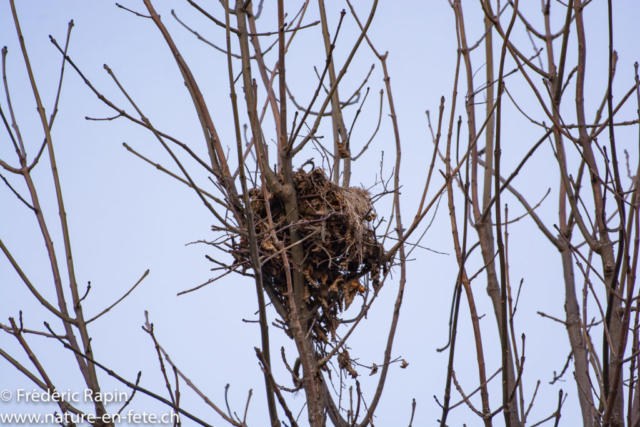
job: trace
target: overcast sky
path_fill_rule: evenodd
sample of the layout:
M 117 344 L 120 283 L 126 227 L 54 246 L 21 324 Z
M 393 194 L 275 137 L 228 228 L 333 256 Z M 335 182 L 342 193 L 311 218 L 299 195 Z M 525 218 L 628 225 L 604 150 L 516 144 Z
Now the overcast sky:
M 82 289 L 90 281 L 92 286 L 83 308 L 90 318 L 117 300 L 149 269 L 151 273 L 137 289 L 112 311 L 89 326 L 96 359 L 132 382 L 141 369 L 141 386 L 167 396 L 152 341 L 141 329 L 147 310 L 159 340 L 181 370 L 217 404 L 223 406 L 225 384 L 232 384 L 229 393 L 232 410 L 242 414 L 249 388 L 254 390 L 248 417 L 250 426 L 266 425 L 265 385 L 252 347 L 260 345 L 258 325 L 242 321 L 256 319 L 257 305 L 253 280 L 234 275 L 179 298 L 176 293 L 202 284 L 215 275 L 205 254 L 229 260 L 206 245 L 187 243 L 216 238 L 210 226 L 217 222 L 190 189 L 140 160 L 122 147 L 123 142 L 173 171 L 179 170 L 151 133 L 123 119 L 88 122 L 84 117 L 107 118 L 115 114 L 95 96 L 72 69 L 67 66 L 53 139 L 70 226 L 77 276 Z M 145 115 L 164 132 L 186 142 L 197 154 L 207 157 L 200 124 L 173 57 L 153 23 L 116 7 L 113 2 L 26 0 L 17 2 L 20 22 L 47 115 L 52 112 L 62 57 L 47 37 L 51 35 L 63 45 L 69 20 L 75 20 L 68 53 L 100 92 L 129 113 L 135 112 L 103 68 L 107 63 Z M 406 224 L 413 219 L 433 148 L 425 111 L 430 109 L 434 125 L 441 96 L 446 98 L 445 117 L 449 117 L 457 48 L 454 15 L 446 0 L 421 2 L 381 2 L 369 34 L 378 51 L 389 51 L 388 65 L 403 147 L 402 180 L 402 208 Z M 418 401 L 414 425 L 433 425 L 442 413 L 432 396 L 442 400 L 448 352 L 436 353 L 447 341 L 450 303 L 457 272 L 445 199 L 420 245 L 412 254 L 405 298 L 392 357 L 403 357 L 410 365 L 405 369 L 391 367 L 375 426 L 408 425 L 413 397 Z M 538 380 L 542 381 L 529 421 L 536 422 L 554 412 L 559 388 L 569 393 L 561 423 L 574 426 L 581 420 L 572 373 L 561 383 L 550 385 L 554 370 L 560 372 L 570 351 L 564 327 L 535 314 L 539 310 L 563 319 L 564 292 L 558 253 L 527 217 L 510 227 L 510 260 L 512 284 L 524 279 L 521 307 L 516 317 L 517 333 L 527 333 L 527 356 L 524 380 L 527 403 Z M 155 5 L 200 84 L 224 146 L 229 146 L 234 165 L 234 132 L 225 55 L 198 40 L 171 16 L 171 7 L 182 21 L 219 46 L 225 46 L 224 32 L 183 1 L 154 1 Z M 34 216 L 3 183 L 0 187 L 0 237 L 43 296 L 55 300 L 48 257 Z M 8 47 L 7 70 L 13 105 L 31 160 L 39 149 L 43 136 L 7 0 L 0 3 L 0 45 Z M 376 129 L 382 80 L 381 66 L 366 45 L 360 47 L 339 94 L 343 100 L 359 86 L 373 64 L 375 69 L 366 85 L 371 91 L 353 131 L 351 147 L 362 147 Z M 379 301 L 350 342 L 350 354 L 364 365 L 381 364 L 398 283 L 396 274 L 385 286 Z M 307 103 L 316 87 L 315 65 L 321 70 L 325 63 L 319 25 L 303 31 L 293 42 L 287 61 L 288 78 L 297 101 Z M 615 2 L 614 37 L 620 58 L 613 90 L 619 98 L 633 83 L 633 64 L 640 56 L 639 2 Z M 596 0 L 587 8 L 588 44 L 587 106 L 591 119 L 606 89 L 606 2 Z M 43 330 L 42 321 L 50 321 L 56 331 L 62 326 L 37 303 L 5 258 L 0 256 L 0 323 L 22 311 L 25 328 Z M 557 223 L 557 171 L 548 145 L 545 152 L 532 160 L 514 183 L 536 205 L 551 187 L 552 191 L 538 212 L 550 225 Z M 395 160 L 393 132 L 386 99 L 380 129 L 370 148 L 355 165 L 352 185 L 370 188 L 379 176 L 384 151 L 383 175 L 388 178 Z M 84 388 L 72 355 L 53 340 L 31 335 L 29 342 L 61 391 Z M 511 171 L 542 133 L 510 105 L 504 116 L 504 170 Z M 470 319 L 463 310 L 455 368 L 464 390 L 470 391 L 479 386 Z M 48 158 L 45 154 L 33 174 L 60 261 L 63 247 Z M 482 321 L 489 376 L 501 366 L 493 313 L 482 276 L 473 285 Z M 271 327 L 274 370 L 280 383 L 291 385 L 277 350 L 284 345 L 290 359 L 296 350 L 281 330 Z M 350 13 L 346 13 L 334 60 L 340 68 L 359 34 Z M 184 408 L 217 426 L 225 423 L 182 383 Z M 33 389 L 34 384 L 0 358 L 0 389 Z M 540 109 L 523 80 L 516 76 L 506 83 L 528 113 L 541 118 Z M 469 41 L 473 44 L 484 31 L 478 2 L 464 2 Z M 0 347 L 31 368 L 27 356 L 12 336 L 0 334 Z M 638 162 L 637 129 L 617 133 L 621 146 Z M 49 412 L 52 406 L 0 402 L 0 412 Z M 146 397 L 138 395 L 131 405 L 138 412 L 166 413 L 169 409 Z M 480 420 L 464 407 L 452 412 L 448 425 L 478 425 Z M 258 27 L 261 32 L 276 31 L 276 9 L 267 1 Z M 16 155 L 5 130 L 0 133 L 0 158 L 16 166 Z M 359 367 L 364 398 L 371 400 L 378 377 Z M 543 29 L 539 2 L 523 0 L 521 7 L 539 29 Z M 203 189 L 216 190 L 196 162 L 185 163 Z M 474 55 L 475 85 L 481 86 L 484 76 L 483 46 Z M 124 385 L 99 372 L 103 391 L 129 391 Z M 512 37 L 529 55 L 535 50 L 521 28 Z M 342 7 L 329 2 L 327 14 L 333 33 Z M 552 1 L 554 32 L 564 19 L 564 6 Z M 223 9 L 216 0 L 200 3 L 217 18 L 224 19 Z M 456 115 L 464 114 L 465 79 L 461 77 Z M 492 388 L 491 409 L 501 406 L 499 377 Z M 309 149 L 300 156 L 298 165 L 313 157 L 317 166 L 322 163 L 317 152 Z M 524 209 L 508 197 L 510 217 L 522 216 Z M 24 182 L 3 172 L 19 193 L 26 194 Z M 122 0 L 122 5 L 144 13 L 142 1 Z M 264 131 L 269 141 L 276 133 L 268 112 Z M 370 9 L 370 2 L 354 2 L 362 20 Z M 377 208 L 379 216 L 389 217 L 389 200 L 383 199 Z M 620 112 L 621 120 L 635 120 L 635 105 Z M 478 252 L 469 262 L 469 271 L 476 271 L 483 264 Z M 317 6 L 313 1 L 304 23 L 318 20 Z M 302 408 L 303 394 L 290 398 L 296 413 Z M 286 2 L 290 16 L 297 12 L 302 2 Z M 318 132 L 330 140 L 330 121 Z M 352 123 L 356 107 L 345 110 L 348 124 Z M 266 58 L 271 66 L 276 60 L 275 48 Z M 570 57 L 575 57 L 575 36 L 570 43 Z M 1 95 L 0 104 L 7 115 L 5 94 Z M 436 187 L 442 185 L 441 174 L 435 173 Z M 261 40 L 265 47 L 276 38 Z M 277 316 L 269 309 L 270 322 Z

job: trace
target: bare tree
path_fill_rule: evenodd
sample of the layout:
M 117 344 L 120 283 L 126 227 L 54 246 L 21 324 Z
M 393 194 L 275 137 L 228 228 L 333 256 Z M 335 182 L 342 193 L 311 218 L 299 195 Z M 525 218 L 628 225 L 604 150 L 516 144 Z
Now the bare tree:
M 230 262 L 217 257 L 211 259 L 224 276 L 233 272 L 255 278 L 262 346 L 255 351 L 264 373 L 270 424 L 280 425 L 276 400 L 293 426 L 298 424 L 281 392 L 304 390 L 310 425 L 324 426 L 328 416 L 335 425 L 369 424 L 377 407 L 392 359 L 392 347 L 406 280 L 405 240 L 419 225 L 434 202 L 421 209 L 406 235 L 402 224 L 399 198 L 400 140 L 395 141 L 398 153 L 391 186 L 380 176 L 381 193 L 374 195 L 365 189 L 349 187 L 351 162 L 355 161 L 341 109 L 354 105 L 362 96 L 362 84 L 348 102 L 341 103 L 337 89 L 364 38 L 375 13 L 375 1 L 348 58 L 337 73 L 332 56 L 345 12 L 331 35 L 323 3 L 319 2 L 321 22 L 302 25 L 309 3 L 305 3 L 292 22 L 285 26 L 283 2 L 278 3 L 278 30 L 273 33 L 258 33 L 252 4 L 239 1 L 234 5 L 222 4 L 226 13 L 218 20 L 194 2 L 190 3 L 227 33 L 226 57 L 235 128 L 236 173 L 224 149 L 199 85 L 151 2 L 145 0 L 146 13 L 126 9 L 140 17 L 153 21 L 174 57 L 199 116 L 209 159 L 200 159 L 188 145 L 166 135 L 147 118 L 108 65 L 104 67 L 137 114 L 130 114 L 99 92 L 55 39 L 51 39 L 64 58 L 102 102 L 114 110 L 118 118 L 126 118 L 148 129 L 174 160 L 183 177 L 157 166 L 190 187 L 218 222 L 213 226 L 220 236 L 209 244 L 232 257 Z M 343 374 L 358 377 L 345 342 L 367 313 L 387 279 L 393 265 L 400 268 L 400 286 L 377 387 L 371 402 L 364 402 L 359 385 L 348 409 L 343 408 L 342 391 L 346 383 Z M 325 65 L 310 104 L 294 114 L 292 122 L 287 114 L 287 90 L 286 67 L 287 49 L 298 32 L 321 23 Z M 72 351 L 84 373 L 85 365 L 107 369 L 94 359 L 82 314 L 82 300 L 74 280 L 70 244 L 66 239 L 68 266 L 76 316 L 70 318 L 63 298 L 58 309 L 51 308 L 63 323 L 66 333 L 46 332 Z M 282 387 L 272 375 L 265 293 L 280 317 L 278 324 L 294 342 L 298 353 L 294 363 L 282 358 L 292 377 L 293 388 Z M 200 395 L 197 385 L 187 379 L 155 338 L 153 325 L 148 320 L 145 329 L 154 340 L 171 400 L 163 398 L 118 376 L 119 380 L 135 390 L 152 395 L 198 423 L 207 424 L 180 408 L 178 385 L 180 379 Z M 200 187 L 174 151 L 176 146 L 184 151 L 214 178 L 219 195 L 208 193 Z M 387 195 L 394 198 L 392 220 L 380 236 L 372 200 Z M 316 135 L 329 104 L 335 139 L 333 147 L 324 147 Z M 302 161 L 294 168 L 294 159 L 314 143 L 323 151 L 324 169 Z M 360 311 L 345 331 L 339 332 L 342 314 L 359 294 L 364 298 Z M 268 65 L 259 41 L 262 35 L 278 34 L 276 59 Z M 264 138 L 263 112 L 270 106 L 276 131 L 276 145 L 270 148 Z M 44 146 L 49 147 L 54 176 L 59 190 L 49 124 L 37 99 L 47 137 Z M 206 399 L 218 415 L 233 425 L 245 425 L 245 421 L 225 412 L 222 407 Z M 7 170 L 30 178 L 24 147 L 19 152 L 22 169 L 3 164 Z M 333 369 L 339 374 L 337 402 L 324 373 Z M 241 119 L 249 122 L 250 136 L 245 147 L 242 143 Z M 12 319 L 5 331 L 20 338 L 23 330 Z M 56 277 L 58 270 L 53 245 L 45 238 Z M 87 385 L 99 392 L 95 371 L 89 371 Z M 386 251 L 380 240 L 395 234 L 397 242 Z M 30 289 L 30 283 L 5 247 L 5 253 Z M 242 87 L 245 114 L 241 115 L 236 86 Z M 61 193 L 59 199 L 63 231 L 68 236 Z M 8 355 L 13 364 L 32 378 L 36 376 Z M 85 343 L 83 347 L 75 343 L 75 328 L 79 329 Z M 237 39 L 240 55 L 232 55 L 232 36 Z M 45 391 L 52 392 L 56 386 L 37 382 Z M 256 72 L 263 79 L 259 90 L 252 73 Z M 12 1 L 16 29 L 20 35 L 18 16 Z M 173 385 L 165 364 L 176 373 Z M 269 161 L 270 151 L 276 155 L 275 167 Z M 259 106 L 258 95 L 265 95 L 264 107 Z M 44 304 L 50 304 L 33 289 L 35 296 Z M 96 407 L 96 416 L 101 418 L 105 409 Z M 56 292 L 61 299 L 65 294 L 60 284 Z M 237 80 L 234 68 L 241 70 L 241 80 Z M 126 149 L 148 161 L 128 145 Z M 23 55 L 28 62 L 26 47 L 23 42 Z M 32 78 L 32 86 L 37 97 L 37 85 Z M 38 205 L 33 211 L 41 216 Z M 326 96 L 320 96 L 326 84 Z M 247 161 L 249 154 L 256 163 Z M 44 221 L 40 226 L 46 235 Z
M 638 120 L 614 121 L 615 114 L 638 90 L 636 62 L 636 79 L 618 104 L 613 105 L 613 81 L 617 58 L 613 46 L 612 3 L 608 3 L 608 17 L 602 17 L 600 26 L 608 28 L 609 59 L 600 62 L 608 72 L 608 81 L 597 89 L 604 91 L 603 100 L 592 121 L 586 121 L 585 76 L 587 67 L 584 13 L 589 2 L 572 1 L 567 5 L 552 5 L 564 12 L 563 26 L 552 32 L 551 1 L 541 1 L 544 29 L 537 29 L 519 9 L 519 2 L 508 2 L 503 9 L 489 2 L 481 2 L 487 32 L 473 46 L 467 39 L 461 3 L 455 1 L 450 4 L 455 13 L 459 48 L 459 69 L 464 67 L 469 158 L 466 175 L 457 177 L 458 186 L 464 196 L 464 232 L 462 240 L 467 243 L 467 223 L 477 230 L 487 283 L 487 291 L 493 305 L 500 338 L 502 359 L 502 407 L 506 425 L 525 425 L 533 399 L 527 409 L 522 384 L 525 355 L 525 334 L 518 343 L 514 321 L 518 300 L 512 293 L 507 250 L 509 220 L 503 200 L 508 192 L 522 205 L 539 230 L 560 253 L 565 289 L 565 321 L 540 313 L 564 325 L 568 333 L 576 387 L 584 425 L 637 425 L 637 409 L 633 408 L 638 350 L 632 340 L 638 325 L 631 327 L 638 244 L 631 236 L 637 235 L 637 167 L 633 167 L 624 189 L 620 163 L 623 152 L 616 146 L 615 126 L 638 126 Z M 539 217 L 525 195 L 514 188 L 512 181 L 531 157 L 551 137 L 547 162 L 558 164 L 558 221 L 550 226 Z M 490 409 L 481 334 L 465 267 L 469 253 L 457 235 L 453 183 L 448 187 L 455 246 L 460 265 L 459 285 L 465 289 L 476 338 L 482 409 L 477 411 L 465 397 L 465 401 L 489 426 L 497 412 Z M 503 139 L 505 109 L 512 106 L 538 128 L 539 136 L 527 143 L 531 148 L 508 176 L 503 172 L 502 153 L 513 142 Z M 528 86 L 539 104 L 542 115 L 538 117 L 528 115 L 510 80 L 513 73 Z M 486 80 L 478 89 L 474 85 L 474 69 L 471 64 L 472 52 L 483 40 L 485 45 Z M 533 49 L 513 43 L 510 38 L 517 27 L 529 34 Z M 476 116 L 477 96 L 485 91 L 485 120 L 478 131 Z M 450 163 L 454 115 L 452 111 L 444 162 Z M 451 389 L 455 335 L 454 328 L 446 393 Z M 599 324 L 603 325 L 600 352 L 591 337 Z M 583 280 L 582 305 L 578 297 L 575 271 L 577 267 Z M 590 320 L 586 314 L 593 298 L 601 314 Z M 496 74 L 493 33 L 499 35 L 499 60 Z M 549 417 L 558 423 L 564 398 L 561 391 L 557 410 Z M 591 197 L 579 191 L 586 176 L 591 188 Z M 450 408 L 447 393 L 441 421 L 443 426 Z M 600 144 L 597 137 L 606 130 L 609 136 L 608 144 Z M 562 99 L 573 88 L 576 102 Z M 623 363 L 631 363 L 628 377 L 622 370 Z M 480 149 L 478 142 L 483 131 L 486 146 Z M 577 226 L 580 242 L 574 243 L 572 237 Z M 506 68 L 508 59 L 516 67 L 511 72 Z M 567 359 L 567 365 L 554 382 L 564 375 L 569 363 Z M 576 49 L 577 55 L 569 54 L 570 46 Z M 578 43 L 569 41 L 574 33 Z M 602 258 L 599 266 L 593 256 Z M 535 39 L 544 47 L 538 50 Z M 628 405 L 625 417 L 625 393 Z M 607 209 L 607 194 L 611 200 Z
M 457 63 L 441 65 L 455 69 L 451 99 L 441 98 L 436 123 L 427 115 L 433 148 L 422 175 L 424 180 L 418 194 L 403 194 L 402 147 L 387 58 L 369 32 L 378 7 L 347 4 L 338 17 L 330 17 L 325 1 L 304 1 L 296 11 L 283 2 L 221 1 L 214 12 L 192 0 L 186 2 L 226 38 L 223 46 L 210 42 L 172 9 L 172 21 L 215 50 L 231 98 L 232 122 L 221 123 L 211 112 L 216 99 L 209 99 L 187 60 L 151 0 L 143 0 L 135 7 L 116 6 L 153 26 L 164 41 L 191 98 L 202 131 L 201 142 L 208 156 L 199 156 L 195 144 L 170 136 L 154 118 L 146 116 L 139 101 L 106 63 L 104 68 L 120 93 L 111 95 L 92 81 L 68 51 L 72 21 L 64 44 L 50 38 L 61 55 L 62 67 L 52 114 L 47 118 L 32 69 L 14 1 L 10 0 L 14 22 L 45 138 L 31 162 L 12 107 L 3 49 L 3 74 L 6 103 L 0 112 L 18 160 L 0 162 L 12 179 L 1 177 L 18 201 L 35 214 L 51 269 L 56 298 L 46 298 L 0 239 L 0 247 L 27 289 L 59 322 L 38 330 L 25 329 L 21 315 L 0 326 L 27 353 L 32 369 L 0 347 L 0 355 L 44 391 L 51 394 L 62 388 L 52 381 L 43 356 L 30 349 L 29 334 L 46 336 L 67 349 L 87 387 L 98 396 L 102 376 L 110 375 L 134 391 L 125 408 L 137 392 L 152 397 L 198 425 L 213 425 L 205 416 L 190 413 L 181 396 L 186 385 L 229 425 L 246 426 L 252 391 L 248 396 L 242 417 L 230 407 L 226 392 L 224 405 L 207 396 L 188 368 L 171 361 L 171 342 L 161 342 L 147 313 L 144 327 L 156 352 L 166 392 L 151 390 L 107 367 L 93 351 L 87 326 L 122 302 L 148 275 L 148 269 L 126 294 L 88 320 L 82 309 L 91 285 L 83 292 L 77 283 L 52 131 L 65 72 L 70 68 L 114 115 L 100 120 L 129 121 L 148 131 L 175 163 L 166 167 L 125 143 L 126 150 L 185 185 L 212 217 L 215 239 L 197 242 L 208 245 L 216 277 L 181 294 L 192 293 L 233 273 L 250 278 L 255 284 L 260 343 L 254 350 L 263 375 L 266 405 L 262 424 L 297 426 L 300 421 L 292 409 L 292 396 L 302 391 L 309 426 L 373 426 L 392 364 L 404 368 L 409 364 L 394 352 L 411 251 L 420 246 L 441 199 L 446 197 L 457 269 L 450 272 L 453 294 L 447 344 L 437 351 L 449 351 L 438 423 L 445 427 L 453 409 L 467 407 L 464 417 L 478 417 L 489 427 L 500 413 L 506 426 L 538 425 L 552 420 L 558 426 L 568 390 L 560 389 L 557 406 L 545 409 L 551 415 L 534 424 L 528 419 L 541 381 L 526 402 L 525 330 L 518 325 L 516 315 L 522 283 L 512 286 L 509 256 L 509 225 L 522 220 L 541 233 L 559 253 L 563 276 L 550 279 L 565 284 L 565 320 L 540 311 L 540 315 L 565 326 L 571 350 L 558 382 L 572 365 L 583 426 L 635 426 L 640 423 L 638 309 L 635 285 L 639 245 L 638 192 L 638 144 L 630 157 L 615 137 L 618 129 L 638 128 L 640 118 L 617 119 L 616 114 L 640 96 L 638 72 L 615 104 L 613 82 L 617 65 L 611 0 L 606 17 L 600 17 L 600 33 L 607 29 L 609 60 L 600 62 L 609 78 L 596 89 L 605 93 L 589 121 L 586 109 L 587 32 L 584 15 L 594 4 L 574 0 L 566 4 L 541 0 L 543 31 L 513 2 L 481 1 L 479 5 L 449 0 L 457 44 Z M 380 297 L 396 290 L 380 363 L 362 364 L 353 355 L 350 338 L 369 316 Z M 530 163 L 557 171 L 557 219 L 542 218 L 526 193 L 515 188 L 515 179 Z M 59 262 L 32 173 L 46 150 L 51 167 L 66 261 Z M 303 33 L 315 34 L 322 49 L 312 52 L 317 63 L 312 90 L 305 94 L 290 76 L 299 58 L 290 52 Z M 395 153 L 391 172 L 381 171 L 367 189 L 353 186 L 357 161 L 374 146 Z M 75 425 L 92 417 L 94 426 L 119 423 L 98 400 L 90 415 L 60 398 L 61 425 Z M 354 130 L 370 91 L 367 85 L 372 75 L 381 77 L 379 108 L 367 106 L 377 118 L 377 127 L 356 140 Z M 462 300 L 467 304 L 475 354 L 456 354 Z M 374 66 L 355 86 L 344 78 L 364 54 L 382 69 L 373 74 Z M 515 142 L 506 121 L 515 114 L 525 117 L 531 127 Z M 387 110 L 394 139 L 389 147 L 374 141 L 384 115 Z M 272 347 L 272 337 L 276 328 L 294 343 L 295 355 Z M 484 298 L 473 284 L 484 282 L 494 320 L 481 322 Z M 456 378 L 456 363 L 477 363 L 477 378 Z M 483 34 L 474 42 L 465 19 L 469 15 L 482 21 Z M 403 221 L 402 197 L 420 200 L 409 222 Z M 358 377 L 364 369 L 378 381 L 371 390 L 362 391 Z M 520 203 L 526 214 L 509 218 L 508 203 Z M 275 20 L 259 27 L 263 6 L 274 12 Z M 345 25 L 355 28 L 355 40 L 340 39 Z M 234 128 L 232 141 L 221 137 L 220 126 Z M 14 188 L 13 179 L 24 179 L 27 195 Z M 519 159 L 501 157 L 523 147 L 527 148 Z M 483 84 L 477 84 L 478 62 L 485 65 Z M 488 370 L 497 357 L 501 361 L 495 374 Z M 406 416 L 413 424 L 416 400 Z M 577 279 L 583 281 L 581 301 L 578 295 Z M 468 125 L 463 130 L 460 105 Z M 608 144 L 597 141 L 607 131 Z M 626 156 L 627 177 L 623 172 L 623 152 Z M 552 8 L 563 16 L 552 20 Z M 585 180 L 591 191 L 580 191 Z M 121 94 L 128 104 L 114 100 Z

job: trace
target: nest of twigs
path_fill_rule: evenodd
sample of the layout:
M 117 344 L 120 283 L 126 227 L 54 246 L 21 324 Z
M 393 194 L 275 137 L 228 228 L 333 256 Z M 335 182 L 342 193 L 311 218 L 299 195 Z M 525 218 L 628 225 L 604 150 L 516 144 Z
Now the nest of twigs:
M 319 343 L 335 342 L 337 328 L 340 323 L 340 314 L 350 306 L 357 295 L 368 292 L 370 284 L 377 287 L 382 271 L 387 269 L 382 260 L 384 252 L 382 245 L 377 241 L 371 222 L 376 217 L 368 191 L 360 188 L 343 188 L 330 181 L 322 169 L 316 168 L 307 173 L 302 168 L 295 174 L 294 183 L 298 201 L 299 221 L 294 224 L 288 223 L 284 203 L 260 187 L 250 190 L 251 202 L 254 213 L 264 284 L 272 288 L 288 311 L 286 271 L 281 248 L 285 248 L 292 269 L 300 268 L 294 264 L 291 248 L 290 227 L 295 227 L 300 236 L 305 258 L 302 270 L 306 282 L 304 298 L 310 317 L 306 326 L 314 340 Z M 247 240 L 243 238 L 236 242 L 233 251 L 237 262 L 247 262 L 251 259 Z M 267 204 L 272 218 L 269 222 Z M 273 241 L 273 230 L 278 242 Z

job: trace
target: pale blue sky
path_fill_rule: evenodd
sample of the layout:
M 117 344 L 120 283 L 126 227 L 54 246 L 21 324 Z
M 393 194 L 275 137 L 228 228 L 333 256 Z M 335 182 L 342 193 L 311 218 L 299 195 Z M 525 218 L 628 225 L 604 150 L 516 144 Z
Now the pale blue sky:
M 148 309 L 159 340 L 182 370 L 218 405 L 224 405 L 224 386 L 229 383 L 232 409 L 242 414 L 248 389 L 254 389 L 249 415 L 250 426 L 267 425 L 263 380 L 253 348 L 260 343 L 257 325 L 241 321 L 254 318 L 257 306 L 253 281 L 234 275 L 189 295 L 176 297 L 177 293 L 205 282 L 213 275 L 204 254 L 217 255 L 206 245 L 184 246 L 191 241 L 212 239 L 211 225 L 216 222 L 190 189 L 139 160 L 121 147 L 123 142 L 171 170 L 178 170 L 151 134 L 122 119 L 105 122 L 84 121 L 84 117 L 107 117 L 115 115 L 96 98 L 72 69 L 67 66 L 59 112 L 52 133 L 71 230 L 78 282 L 93 285 L 84 309 L 91 317 L 119 298 L 149 268 L 152 273 L 123 303 L 90 326 L 96 358 L 131 381 L 143 370 L 141 385 L 162 394 L 166 392 L 151 339 L 140 329 Z M 49 34 L 63 44 L 69 19 L 75 22 L 68 53 L 100 92 L 129 112 L 134 112 L 101 65 L 108 64 L 152 123 L 165 132 L 189 144 L 199 155 L 206 156 L 200 125 L 173 58 L 153 23 L 116 7 L 113 2 L 18 0 L 20 21 L 47 114 L 51 112 L 62 57 L 47 38 Z M 424 110 L 431 110 L 434 124 L 441 96 L 445 96 L 448 118 L 455 65 L 456 42 L 453 10 L 443 1 L 381 2 L 369 35 L 379 51 L 389 51 L 388 64 L 403 146 L 402 203 L 405 225 L 412 221 L 433 151 Z M 392 366 L 375 426 L 408 425 L 412 397 L 418 402 L 414 425 L 434 425 L 441 412 L 432 395 L 442 398 L 448 354 L 434 351 L 446 342 L 450 299 L 457 271 L 445 201 L 421 244 L 446 255 L 419 249 L 414 252 L 393 355 L 411 363 L 405 370 Z M 569 348 L 564 328 L 535 314 L 539 310 L 563 318 L 564 291 L 558 254 L 527 217 L 510 227 L 512 282 L 525 281 L 516 322 L 518 334 L 527 334 L 527 359 L 524 383 L 528 402 L 538 379 L 542 382 L 530 419 L 533 423 L 554 412 L 559 388 L 569 393 L 561 423 L 571 425 L 580 421 L 576 386 L 569 372 L 564 383 L 549 385 L 554 371 L 562 370 Z M 172 6 L 182 20 L 221 47 L 225 33 L 184 2 L 166 1 L 153 2 L 200 83 L 224 146 L 235 147 L 225 56 L 197 40 L 174 20 L 170 13 Z M 34 217 L 4 185 L 0 185 L 0 236 L 44 296 L 54 298 L 50 268 Z M 7 1 L 0 2 L 0 44 L 9 48 L 7 69 L 13 104 L 31 159 L 43 139 Z M 606 2 L 597 0 L 587 9 L 588 43 L 587 107 L 591 118 L 606 89 Z M 397 285 L 394 275 L 364 325 L 352 337 L 350 354 L 364 364 L 381 363 Z M 375 129 L 382 78 L 380 65 L 365 44 L 356 56 L 340 92 L 343 98 L 353 92 L 374 62 L 376 68 L 367 85 L 372 90 L 354 131 L 352 146 L 363 146 Z M 618 99 L 633 83 L 633 63 L 639 59 L 638 2 L 622 1 L 615 4 L 615 41 L 620 57 L 614 89 Z M 548 147 L 543 148 L 513 183 L 535 205 L 551 186 L 552 192 L 538 211 L 551 227 L 557 220 L 557 170 Z M 287 64 L 290 82 L 297 100 L 307 102 L 317 85 L 312 66 L 324 66 L 318 26 L 306 30 L 294 41 Z M 61 329 L 30 295 L 5 258 L 0 258 L 0 323 L 22 310 L 26 328 L 41 329 L 44 319 Z M 374 143 L 354 168 L 353 185 L 371 186 L 378 174 L 381 151 L 385 152 L 384 174 L 390 174 L 394 155 L 393 132 L 385 100 L 382 125 Z M 504 116 L 503 169 L 510 172 L 542 133 L 510 105 Z M 30 342 L 61 391 L 83 387 L 71 354 L 51 340 L 30 336 Z M 462 312 L 455 369 L 466 391 L 477 388 L 477 367 L 468 314 Z M 481 315 L 489 375 L 501 365 L 493 315 L 482 276 L 473 285 Z M 33 174 L 60 259 L 63 252 L 50 170 L 45 156 Z M 182 383 L 184 408 L 217 426 L 225 423 Z M 334 60 L 340 67 L 358 34 L 352 17 L 347 13 Z M 528 113 L 540 118 L 540 111 L 523 79 L 517 76 L 506 82 Z M 33 383 L 0 359 L 0 389 L 33 388 Z M 463 2 L 470 41 L 484 33 L 478 2 Z M 637 129 L 617 132 L 619 143 L 638 161 Z M 0 334 L 0 346 L 28 366 L 28 360 L 12 336 Z M 164 413 L 169 410 L 140 394 L 131 405 L 137 411 Z M 480 421 L 465 408 L 452 412 L 448 425 L 478 425 Z M 0 135 L 0 158 L 15 166 L 17 158 L 5 131 Z M 1 413 L 49 411 L 44 405 L 0 404 Z M 282 331 L 271 327 L 272 349 L 286 347 L 291 358 L 295 350 Z M 539 2 L 524 1 L 520 4 L 536 26 L 542 23 Z M 360 369 L 363 393 L 369 402 L 378 378 Z M 273 31 L 275 11 L 269 3 L 259 24 L 260 31 Z M 185 162 L 204 189 L 214 188 L 194 162 Z M 291 383 L 275 350 L 275 375 L 285 386 Z M 101 373 L 102 390 L 126 390 L 125 386 Z M 512 37 L 527 52 L 534 51 L 526 35 L 517 29 Z M 499 378 L 492 383 L 491 408 L 500 406 Z M 461 78 L 456 115 L 464 113 L 465 85 Z M 333 29 L 342 8 L 328 3 L 328 16 Z M 201 2 L 215 16 L 224 17 L 218 1 Z M 553 2 L 556 29 L 564 18 L 564 7 Z M 523 208 L 507 196 L 511 217 L 521 216 Z M 122 5 L 143 12 L 142 1 L 123 0 Z M 619 113 L 623 120 L 635 119 L 635 105 Z M 483 66 L 481 47 L 473 56 L 474 71 Z M 312 3 L 305 23 L 317 20 L 317 5 Z M 389 200 L 381 201 L 377 214 L 388 217 Z M 268 141 L 275 133 L 267 112 L 265 131 Z M 477 253 L 469 262 L 471 272 L 483 265 Z M 362 19 L 369 10 L 369 1 L 356 5 Z M 300 164 L 314 155 L 320 164 L 318 153 L 310 150 L 300 156 Z M 303 397 L 290 398 L 295 413 L 300 410 Z M 17 191 L 26 191 L 23 182 L 11 177 Z M 482 68 L 474 78 L 478 87 L 485 76 Z M 319 133 L 331 137 L 328 120 Z M 350 124 L 356 111 L 353 107 L 345 115 Z M 575 55 L 575 37 L 571 38 L 570 55 Z M 443 182 L 439 173 L 434 174 L 438 188 Z M 4 93 L 0 103 L 7 112 Z M 274 51 L 266 59 L 275 62 Z M 296 11 L 301 2 L 289 6 Z

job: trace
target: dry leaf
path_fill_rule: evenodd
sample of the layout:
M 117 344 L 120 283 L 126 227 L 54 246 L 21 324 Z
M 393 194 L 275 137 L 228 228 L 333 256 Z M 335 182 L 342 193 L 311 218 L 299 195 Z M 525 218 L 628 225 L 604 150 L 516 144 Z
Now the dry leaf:
M 353 367 L 351 362 L 350 355 L 346 349 L 339 353 L 338 354 L 338 363 L 340 368 L 346 370 L 352 378 L 357 378 L 358 374 Z
M 268 252 L 273 253 L 277 252 L 277 250 L 273 245 L 271 242 L 270 238 L 269 240 L 263 241 L 261 245 L 260 244 L 261 249 L 262 249 Z
M 373 363 L 373 366 L 371 370 L 370 375 L 371 376 L 375 375 L 378 371 L 378 367 L 377 364 Z

